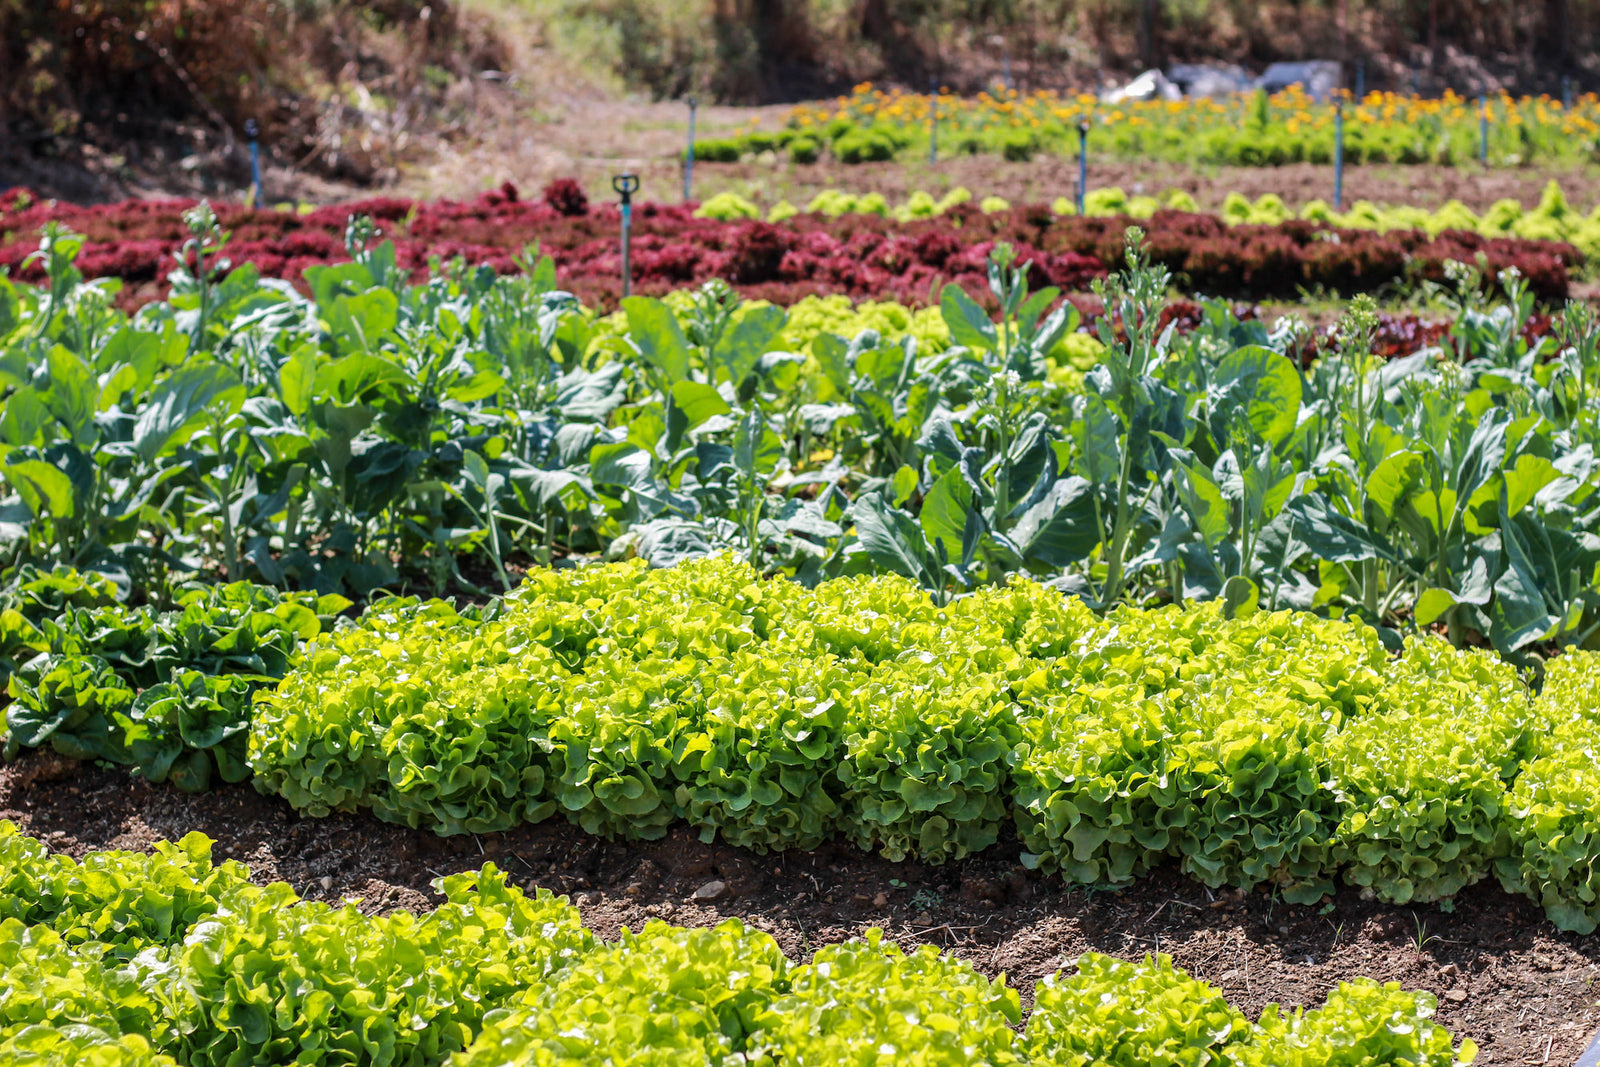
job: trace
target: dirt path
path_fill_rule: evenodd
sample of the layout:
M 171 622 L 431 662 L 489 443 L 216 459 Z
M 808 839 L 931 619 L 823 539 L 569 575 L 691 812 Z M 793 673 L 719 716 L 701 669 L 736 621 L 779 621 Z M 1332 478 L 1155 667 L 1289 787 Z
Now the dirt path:
M 1071 888 L 1021 869 L 1014 839 L 966 862 L 940 867 L 891 863 L 843 845 L 769 856 L 697 840 L 679 829 L 658 843 L 607 843 L 559 820 L 498 835 L 444 839 L 354 815 L 308 820 L 246 784 L 192 797 L 115 772 L 35 754 L 0 769 L 0 815 L 73 856 L 104 848 L 138 848 L 197 829 L 218 841 L 217 855 L 247 862 L 261 881 L 287 880 L 306 898 L 335 900 L 355 895 L 371 910 L 431 905 L 430 879 L 493 861 L 520 883 L 573 895 L 587 925 L 606 937 L 655 915 L 681 925 L 707 925 L 736 914 L 770 932 L 793 960 L 818 946 L 878 925 L 903 944 L 929 942 L 968 959 L 987 975 L 1004 971 L 1028 1002 L 1034 982 L 1090 948 L 1128 958 L 1164 951 L 1189 972 L 1221 987 L 1233 1004 L 1254 1017 L 1267 1002 L 1315 1006 L 1339 981 L 1363 975 L 1430 990 L 1440 997 L 1439 1019 L 1459 1037 L 1471 1036 L 1480 1046 L 1479 1065 L 1573 1064 L 1600 1020 L 1600 935 L 1586 938 L 1558 932 L 1528 903 L 1485 883 L 1459 896 L 1454 911 L 1386 906 L 1342 890 L 1325 910 L 1274 903 L 1266 894 L 1213 893 L 1167 868 L 1118 893 Z M 690 896 L 714 880 L 727 887 L 713 902 L 694 902 Z

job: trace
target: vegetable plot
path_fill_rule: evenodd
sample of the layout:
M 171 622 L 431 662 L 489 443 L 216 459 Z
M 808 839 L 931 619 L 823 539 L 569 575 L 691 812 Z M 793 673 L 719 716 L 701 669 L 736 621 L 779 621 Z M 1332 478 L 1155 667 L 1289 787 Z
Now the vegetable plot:
M 927 946 L 907 955 L 875 931 L 792 964 L 769 936 L 733 918 L 711 929 L 681 929 L 656 920 L 609 943 L 594 938 L 565 899 L 517 890 L 493 865 L 435 882 L 446 903 L 425 915 L 400 910 L 381 917 L 298 899 L 288 885 L 255 886 L 239 863 L 212 864 L 209 841 L 196 833 L 151 855 L 108 852 L 74 863 L 0 822 L 0 884 L 38 894 L 24 912 L 0 919 L 0 1056 L 27 1064 L 199 1064 L 243 1062 L 440 1065 L 634 1063 L 876 1064 L 893 1055 L 924 1064 L 1075 1064 L 1115 1056 L 1182 1053 L 1211 1063 L 1397 1062 L 1439 1067 L 1471 1062 L 1477 1050 L 1433 1023 L 1434 998 L 1369 981 L 1342 984 L 1319 1009 L 1285 1015 L 1270 1005 L 1255 1025 L 1228 1006 L 1214 989 L 1175 970 L 1164 956 L 1132 964 L 1091 953 L 1041 982 L 1024 1031 L 1018 992 Z
M 1597 817 L 1594 798 L 1560 775 L 1600 708 L 1571 694 L 1595 680 L 1593 656 L 1559 660 L 1551 694 L 1535 699 L 1507 663 L 1425 636 L 1392 660 L 1370 627 L 1222 604 L 1187 610 L 1118 608 L 1105 617 L 1028 580 L 941 603 L 902 578 L 846 579 L 807 590 L 787 580 L 763 581 L 743 563 L 717 559 L 654 572 L 637 564 L 539 573 L 482 620 L 463 617 L 442 603 L 378 603 L 358 626 L 311 643 L 300 666 L 258 697 L 249 743 L 256 784 L 312 815 L 358 810 L 443 833 L 494 831 L 557 814 L 606 837 L 659 838 L 675 822 L 753 849 L 812 848 L 834 833 L 891 858 L 958 859 L 995 843 L 1002 821 L 1015 819 L 1029 864 L 1088 885 L 1122 885 L 1169 858 L 1210 887 L 1271 885 L 1291 901 L 1316 902 L 1342 877 L 1396 903 L 1439 901 L 1491 874 L 1537 899 L 1563 928 L 1594 930 L 1596 850 L 1580 827 Z M 1549 839 L 1564 841 L 1561 858 L 1540 863 Z M 1557 711 L 1570 722 L 1552 735 L 1542 727 Z
M 936 325 L 925 315 L 898 336 L 834 311 L 795 319 L 715 283 L 664 301 L 633 297 L 618 316 L 598 321 L 555 284 L 548 258 L 516 276 L 454 268 L 414 287 L 368 219 L 350 224 L 350 262 L 309 272 L 310 299 L 244 265 L 222 273 L 216 218 L 197 209 L 172 298 L 128 319 L 108 307 L 109 283 L 85 282 L 73 262 L 77 240 L 53 229 L 40 248 L 52 282 L 44 291 L 0 281 L 4 520 L 0 536 L 20 563 L 110 574 L 122 590 L 160 588 L 197 572 L 360 599 L 376 591 L 508 591 L 514 565 L 580 554 L 638 555 L 660 564 L 724 549 L 808 583 L 848 574 L 901 573 L 943 597 L 1022 573 L 1055 580 L 1098 605 L 1215 598 L 1361 615 L 1396 642 L 1400 631 L 1440 624 L 1457 645 L 1485 638 L 1505 656 L 1591 641 L 1600 626 L 1594 410 L 1600 331 L 1581 305 L 1540 334 L 1531 293 L 1514 270 L 1500 275 L 1507 302 L 1487 304 L 1475 268 L 1452 267 L 1455 316 L 1438 345 L 1386 362 L 1369 303 L 1355 302 L 1335 344 L 1307 368 L 1310 333 L 1287 319 L 1269 328 L 1212 301 L 1188 310 L 1183 334 L 1162 304 L 1167 278 L 1132 244 L 1090 338 L 1057 289 L 1030 290 L 1027 263 L 1002 244 L 985 259 L 985 284 L 999 321 L 955 284 L 941 290 Z

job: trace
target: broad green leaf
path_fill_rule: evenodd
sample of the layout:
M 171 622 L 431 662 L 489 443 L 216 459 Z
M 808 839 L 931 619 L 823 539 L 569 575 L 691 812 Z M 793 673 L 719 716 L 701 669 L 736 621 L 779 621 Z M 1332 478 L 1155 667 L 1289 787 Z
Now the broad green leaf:
M 303 416 L 316 395 L 317 375 L 317 352 L 313 345 L 302 345 L 297 347 L 290 357 L 279 370 L 279 386 L 284 404 L 295 417 Z
M 95 437 L 94 421 L 99 393 L 98 384 L 92 371 L 84 361 L 61 345 L 55 345 L 47 355 L 48 384 L 43 393 L 43 400 L 71 439 L 81 446 L 88 447 Z
M 1396 517 L 1402 504 L 1423 488 L 1426 475 L 1425 461 L 1421 455 L 1412 451 L 1403 451 L 1392 454 L 1380 462 L 1368 478 L 1365 486 L 1368 498 L 1381 514 L 1392 520 Z
M 1224 617 L 1231 619 L 1240 619 L 1247 618 L 1256 612 L 1259 595 L 1259 590 L 1255 582 L 1249 578 L 1241 575 L 1236 575 L 1227 579 L 1223 586 L 1221 595 Z
M 147 464 L 169 449 L 184 444 L 209 418 L 223 421 L 244 403 L 245 386 L 232 371 L 220 364 L 195 362 L 178 369 L 159 382 L 141 411 L 133 432 L 134 448 Z
M 925 536 L 914 518 L 899 509 L 889 508 L 877 494 L 868 494 L 855 501 L 853 515 L 858 542 L 874 564 L 913 580 L 925 581 L 927 550 Z
M 377 353 L 383 338 L 393 330 L 398 322 L 398 298 L 394 292 L 385 288 L 375 288 L 357 294 L 338 296 L 324 311 L 331 332 L 339 348 L 348 352 Z
M 341 406 L 348 406 L 370 398 L 371 393 L 388 385 L 405 385 L 411 382 L 410 376 L 403 368 L 387 359 L 363 353 L 357 353 L 319 365 L 315 373 L 314 390 L 316 397 L 330 399 Z
M 903 465 L 896 470 L 891 482 L 891 487 L 893 491 L 892 503 L 897 507 L 903 505 L 915 492 L 919 483 L 919 477 L 916 469 L 907 465 Z
M 637 488 L 649 484 L 652 461 L 650 454 L 632 443 L 622 442 L 609 444 L 597 444 L 589 451 L 590 477 L 594 483 Z
M 639 355 L 663 374 L 669 386 L 688 378 L 691 361 L 691 349 L 670 307 L 653 298 L 636 296 L 623 299 L 622 304 L 628 323 L 628 341 Z
M 1502 506 L 1501 536 L 1508 566 L 1494 584 L 1495 597 L 1491 604 L 1492 631 L 1490 635 L 1498 649 L 1504 653 L 1515 651 L 1545 636 L 1559 618 L 1550 611 L 1530 550 L 1519 529 Z
M 1082 418 L 1073 424 L 1073 428 L 1077 453 L 1074 470 L 1092 483 L 1102 485 L 1115 484 L 1120 474 L 1122 442 L 1119 437 L 1119 423 L 1107 404 L 1098 395 L 1088 394 L 1085 398 Z
M 1100 543 L 1093 496 L 1096 488 L 1079 476 L 1057 481 L 1041 500 L 1025 511 L 1010 532 L 1010 536 L 1025 560 L 1060 570 L 1088 558 Z
M 774 305 L 744 308 L 723 337 L 715 350 L 717 364 L 735 386 L 739 385 L 757 365 L 763 355 L 774 346 L 787 320 L 787 313 L 781 308 Z
M 14 391 L 6 399 L 0 411 L 0 444 L 16 447 L 28 446 L 41 443 L 41 432 L 51 421 L 51 413 L 36 389 L 29 384 Z
M 839 395 L 848 396 L 853 371 L 849 351 L 850 346 L 844 339 L 833 334 L 824 332 L 819 334 L 812 342 L 812 352 L 828 381 Z
M 1302 395 L 1301 379 L 1293 364 L 1286 356 L 1260 345 L 1246 345 L 1236 349 L 1223 358 L 1213 375 L 1211 394 L 1214 420 L 1236 406 L 1243 408 L 1251 427 L 1261 440 L 1276 445 L 1290 435 L 1297 424 Z
M 1317 557 L 1330 563 L 1347 563 L 1370 559 L 1392 560 L 1396 558 L 1394 551 L 1384 539 L 1364 524 L 1360 524 L 1333 509 L 1326 498 L 1315 492 L 1292 498 L 1284 509 L 1295 518 L 1295 537 L 1304 542 Z
M 1457 602 L 1455 595 L 1448 590 L 1434 586 L 1422 592 L 1417 599 L 1413 610 L 1414 620 L 1418 626 L 1429 626 L 1444 616 Z
M 46 514 L 58 519 L 72 518 L 76 514 L 74 489 L 70 477 L 54 465 L 38 459 L 26 459 L 0 464 L 0 474 L 21 496 L 24 503 L 36 517 Z
M 675 406 L 683 413 L 687 430 L 693 430 L 713 416 L 730 414 L 732 409 L 717 390 L 709 384 L 690 381 L 678 381 L 670 387 Z
M 934 483 L 924 498 L 919 518 L 922 529 L 930 545 L 943 545 L 945 561 L 965 561 L 964 536 L 969 524 L 969 512 L 972 507 L 972 489 L 961 469 L 956 467 L 948 471 Z
M 1231 527 L 1230 508 L 1221 490 L 1209 473 L 1191 458 L 1186 461 L 1179 459 L 1175 466 L 1174 471 L 1178 486 L 1178 494 L 1197 532 L 1208 547 L 1214 547 L 1228 536 Z M 1176 460 L 1181 450 L 1173 449 Z
M 940 303 L 941 316 L 950 332 L 953 343 L 978 351 L 996 352 L 998 348 L 998 335 L 994 324 L 982 307 L 972 300 L 961 287 L 953 283 L 947 283 L 942 291 Z
M 1550 460 L 1539 456 L 1524 454 L 1517 457 L 1514 467 L 1504 472 L 1506 496 L 1506 515 L 1515 516 L 1546 486 L 1560 477 L 1560 473 Z

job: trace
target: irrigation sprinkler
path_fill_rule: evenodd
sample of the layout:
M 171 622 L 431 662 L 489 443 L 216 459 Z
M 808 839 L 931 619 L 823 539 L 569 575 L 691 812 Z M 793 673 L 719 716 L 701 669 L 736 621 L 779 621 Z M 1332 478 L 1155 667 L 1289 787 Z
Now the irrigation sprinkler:
M 245 121 L 244 131 L 249 143 L 253 191 L 253 206 L 259 208 L 263 206 L 264 200 L 260 167 L 259 140 L 259 126 L 255 119 L 251 118 Z
M 1488 138 L 1489 123 L 1488 116 L 1488 109 L 1486 93 L 1480 93 L 1480 162 L 1487 168 L 1489 159 Z
M 1087 179 L 1087 135 L 1091 126 L 1087 119 L 1081 119 L 1077 126 L 1079 138 L 1079 167 L 1076 208 L 1080 218 L 1085 214 L 1085 198 Z
M 687 100 L 689 110 L 688 133 L 688 139 L 684 163 L 683 182 L 683 200 L 688 203 L 692 198 L 692 177 L 695 153 L 695 124 L 697 104 L 697 97 L 690 95 Z M 628 202 L 624 193 L 624 205 Z
M 1334 165 L 1334 180 L 1333 203 L 1335 211 L 1342 211 L 1343 134 L 1344 125 L 1343 114 L 1343 100 L 1336 101 L 1335 116 L 1335 137 L 1333 161 Z
M 929 114 L 929 135 L 930 139 L 929 156 L 930 165 L 937 163 L 937 122 L 938 92 L 937 79 L 930 75 L 929 86 L 929 97 L 930 101 Z
M 621 249 L 622 297 L 627 298 L 631 293 L 630 243 L 631 241 L 631 197 L 640 187 L 640 179 L 632 173 L 624 173 L 612 177 L 612 188 L 620 195 L 621 235 Z

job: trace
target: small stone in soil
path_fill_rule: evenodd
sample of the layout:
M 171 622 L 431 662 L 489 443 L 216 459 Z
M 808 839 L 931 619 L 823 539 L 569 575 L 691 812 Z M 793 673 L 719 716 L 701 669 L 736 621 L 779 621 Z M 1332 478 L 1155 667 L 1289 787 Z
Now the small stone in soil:
M 324 891 L 330 891 L 333 884 L 333 879 L 329 876 L 324 875 L 319 880 L 321 886 Z
M 885 893 L 879 891 L 872 901 L 873 905 L 878 908 L 882 908 L 887 905 L 888 899 Z
M 1456 1003 L 1464 1002 L 1468 997 L 1468 992 L 1464 989 L 1455 988 L 1447 991 L 1444 995 L 1446 999 Z
M 727 891 L 726 883 L 719 880 L 713 880 L 704 884 L 694 891 L 690 899 L 699 902 L 711 902 L 719 899 L 725 895 Z

